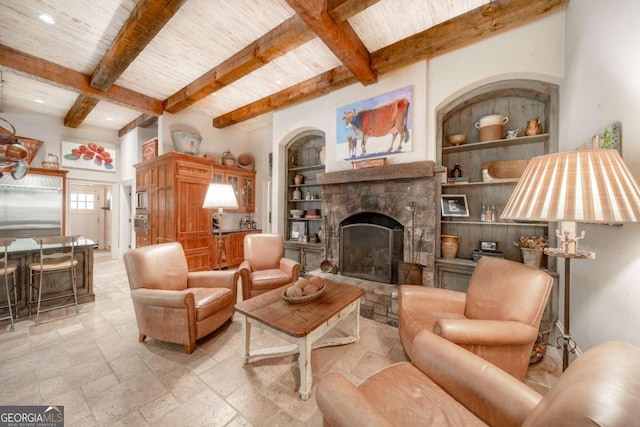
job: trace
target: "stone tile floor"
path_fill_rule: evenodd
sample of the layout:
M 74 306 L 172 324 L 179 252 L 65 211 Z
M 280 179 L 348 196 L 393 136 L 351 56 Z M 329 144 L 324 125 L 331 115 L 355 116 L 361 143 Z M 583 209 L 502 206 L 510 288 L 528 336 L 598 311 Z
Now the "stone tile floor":
M 184 354 L 183 347 L 148 339 L 143 345 L 137 341 L 138 334 L 123 261 L 111 259 L 105 252 L 95 256 L 94 276 L 95 302 L 81 305 L 79 316 L 72 307 L 41 314 L 40 323 L 35 325 L 35 316 L 17 321 L 15 332 L 10 332 L 8 320 L 0 323 L 0 405 L 65 405 L 65 426 L 322 426 L 322 419 L 316 405 L 314 391 L 308 401 L 301 401 L 298 395 L 299 377 L 296 355 L 243 365 L 241 354 L 241 330 L 239 317 L 207 338 L 198 341 L 196 351 L 190 355 Z M 396 328 L 361 318 L 361 342 L 345 346 L 317 349 L 312 352 L 313 383 L 330 372 L 340 372 L 356 383 L 383 367 L 406 359 Z M 529 369 L 527 382 L 542 393 L 555 382 L 559 373 L 558 351 L 551 347 L 542 363 Z M 254 328 L 252 337 L 257 347 L 277 344 L 280 338 Z

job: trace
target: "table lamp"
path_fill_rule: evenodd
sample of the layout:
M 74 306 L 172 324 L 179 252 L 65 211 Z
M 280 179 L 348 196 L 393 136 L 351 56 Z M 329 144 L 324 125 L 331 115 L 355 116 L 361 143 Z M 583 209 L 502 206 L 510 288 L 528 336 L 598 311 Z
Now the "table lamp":
M 218 243 L 218 269 L 222 269 L 222 241 L 221 222 L 223 211 L 223 209 L 237 209 L 238 205 L 236 195 L 233 186 L 230 184 L 216 183 L 211 183 L 208 187 L 203 204 L 203 209 L 217 209 L 218 219 L 218 230 L 219 234 Z
M 546 255 L 565 258 L 564 277 L 564 327 L 562 337 L 558 337 L 558 343 L 562 342 L 563 356 L 563 371 L 567 368 L 569 353 L 575 351 L 576 345 L 570 334 L 570 259 L 595 259 L 595 253 L 578 249 L 578 241 L 586 236 L 584 231 L 578 236 L 576 232 L 576 222 L 610 224 L 619 224 L 627 222 L 636 222 L 640 220 L 640 187 L 624 163 L 620 155 L 616 150 L 604 149 L 591 149 L 545 155 L 531 159 L 502 213 L 501 218 L 515 220 L 560 222 L 560 229 L 556 231 L 560 248 L 545 248 Z

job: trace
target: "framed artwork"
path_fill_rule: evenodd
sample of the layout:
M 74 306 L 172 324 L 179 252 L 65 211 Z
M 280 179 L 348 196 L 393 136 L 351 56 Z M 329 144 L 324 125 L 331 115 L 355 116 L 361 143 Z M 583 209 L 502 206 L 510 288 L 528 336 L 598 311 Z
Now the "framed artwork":
M 306 231 L 306 222 L 304 221 L 292 221 L 291 224 L 291 239 L 294 240 L 298 240 L 302 238 L 307 234 Z
M 445 195 L 441 195 L 441 211 L 443 217 L 468 217 L 469 213 L 466 195 L 452 195 L 449 194 Z
M 616 122 L 611 125 L 603 129 L 598 133 L 577 147 L 578 150 L 587 149 L 616 149 L 622 156 L 621 137 L 621 122 Z
M 84 143 L 62 141 L 61 146 L 61 166 L 65 167 L 99 171 L 116 172 L 116 150 L 115 146 L 92 141 L 88 141 Z
M 412 127 L 412 86 L 408 86 L 375 97 L 347 105 L 338 108 L 336 116 L 336 161 L 346 161 L 391 155 L 412 151 L 411 131 Z

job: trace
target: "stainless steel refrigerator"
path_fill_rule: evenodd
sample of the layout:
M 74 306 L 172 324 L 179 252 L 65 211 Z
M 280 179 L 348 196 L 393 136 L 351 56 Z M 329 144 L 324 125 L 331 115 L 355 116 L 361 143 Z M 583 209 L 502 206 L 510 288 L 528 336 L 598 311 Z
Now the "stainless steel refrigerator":
M 30 174 L 19 180 L 15 180 L 6 172 L 0 179 L 0 237 L 36 237 L 61 235 L 64 200 L 63 199 L 63 181 L 61 177 Z

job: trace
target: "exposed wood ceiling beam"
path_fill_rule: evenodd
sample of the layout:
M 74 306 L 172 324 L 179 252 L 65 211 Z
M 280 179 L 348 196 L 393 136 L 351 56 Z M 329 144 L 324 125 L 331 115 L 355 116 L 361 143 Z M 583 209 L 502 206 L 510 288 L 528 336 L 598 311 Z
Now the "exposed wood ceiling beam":
M 211 94 L 258 69 L 267 63 L 313 39 L 315 35 L 299 16 L 295 15 L 276 27 L 246 47 L 177 92 L 164 101 L 164 110 L 175 114 L 203 99 Z M 329 8 L 333 17 L 337 22 L 341 22 L 381 0 L 332 0 Z
M 79 95 L 74 103 L 66 115 L 63 122 L 64 126 L 73 128 L 77 128 L 85 120 L 88 115 L 98 103 L 98 99 L 84 95 Z
M 140 0 L 119 32 L 114 41 L 92 74 L 91 85 L 94 89 L 104 90 L 112 85 L 174 15 L 187 0 Z
M 137 127 L 141 127 L 145 128 L 157 123 L 159 117 L 155 116 L 151 116 L 147 114 L 142 114 L 119 130 L 118 135 L 120 138 L 126 134 Z
M 379 50 L 372 54 L 372 59 L 375 69 L 380 73 L 385 73 L 417 61 L 434 57 L 461 48 L 502 31 L 517 28 L 565 7 L 570 0 L 496 0 L 488 4 L 440 24 Z
M 362 84 L 369 85 L 377 82 L 377 74 L 370 66 L 370 53 L 351 26 L 348 21 L 336 22 L 327 9 L 327 0 L 286 0 L 301 18 Z
M 340 66 L 336 68 L 264 98 L 213 119 L 213 126 L 217 128 L 224 128 L 275 110 L 301 102 L 313 99 L 357 82 L 355 76 L 344 66 Z
M 107 91 L 96 90 L 90 86 L 90 76 L 54 63 L 0 44 L 0 65 L 4 66 L 31 78 L 35 78 L 57 87 L 76 92 L 102 101 L 106 101 L 152 115 L 162 115 L 162 101 L 113 84 Z
M 141 0 L 135 7 L 104 56 L 96 67 L 91 77 L 90 86 L 101 91 L 107 90 L 120 76 L 187 0 Z M 98 100 L 85 95 L 80 95 L 68 112 L 64 120 L 64 125 L 68 127 L 77 127 L 82 123 L 97 104 Z
M 373 68 L 379 75 L 465 46 L 503 30 L 516 28 L 566 6 L 569 0 L 498 0 L 483 6 L 381 49 L 371 54 Z M 224 128 L 278 109 L 315 98 L 353 83 L 357 80 L 345 77 L 343 67 L 339 67 L 325 73 L 213 119 L 213 127 Z

